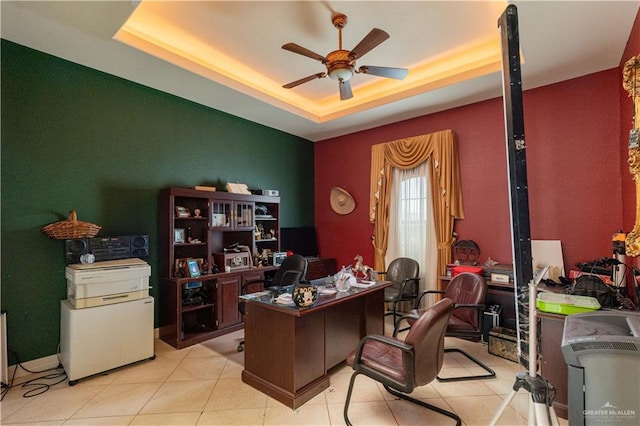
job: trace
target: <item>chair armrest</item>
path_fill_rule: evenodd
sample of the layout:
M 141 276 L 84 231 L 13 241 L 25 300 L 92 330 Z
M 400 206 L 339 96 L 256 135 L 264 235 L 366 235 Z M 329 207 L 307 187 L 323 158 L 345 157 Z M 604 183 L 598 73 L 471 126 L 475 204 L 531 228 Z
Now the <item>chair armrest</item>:
M 477 323 L 479 328 L 481 328 L 482 322 L 482 314 L 486 306 L 483 304 L 469 304 L 462 303 L 458 304 L 454 304 L 454 312 L 456 309 L 463 308 L 468 308 L 475 309 L 477 317 Z
M 360 341 L 356 350 L 356 353 L 354 361 L 354 366 L 360 363 L 360 362 L 365 344 L 369 341 L 377 341 L 390 346 L 396 347 L 405 352 L 413 356 L 413 346 L 407 344 L 396 338 L 382 335 L 372 334 L 363 337 Z
M 246 294 L 246 291 L 248 287 L 254 284 L 261 283 L 265 283 L 266 280 L 263 278 L 259 279 L 257 279 L 249 280 L 243 283 L 240 290 L 240 294 L 242 295 Z
M 483 304 L 465 304 L 461 303 L 461 304 L 456 303 L 455 305 L 454 303 L 454 310 L 460 308 L 469 308 L 484 309 L 486 306 Z
M 415 309 L 418 309 L 422 300 L 423 297 L 428 294 L 445 294 L 445 291 L 441 290 L 428 290 L 421 292 L 416 301 L 415 305 Z

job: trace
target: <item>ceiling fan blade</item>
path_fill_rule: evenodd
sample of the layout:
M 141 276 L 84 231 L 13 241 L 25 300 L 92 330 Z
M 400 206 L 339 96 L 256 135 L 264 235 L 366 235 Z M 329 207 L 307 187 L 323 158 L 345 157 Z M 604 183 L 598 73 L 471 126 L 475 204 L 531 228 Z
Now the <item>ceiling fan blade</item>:
M 323 63 L 323 64 L 327 62 L 327 59 L 323 56 L 307 49 L 295 43 L 288 43 L 284 45 L 283 44 L 282 48 L 289 51 L 317 60 Z
M 360 58 L 377 46 L 389 38 L 389 34 L 382 30 L 377 28 L 373 28 L 351 51 L 349 55 L 353 60 Z
M 352 89 L 351 88 L 350 82 L 348 79 L 347 81 L 341 80 L 339 83 L 340 98 L 341 100 L 345 100 L 349 99 L 353 97 Z
M 326 73 L 325 72 L 321 72 L 303 78 L 293 82 L 286 84 L 281 87 L 289 89 L 310 81 L 312 80 L 326 77 Z
M 383 77 L 392 78 L 400 80 L 404 79 L 408 74 L 408 69 L 388 67 L 372 66 L 365 65 L 360 67 L 358 71 L 360 73 L 368 74 Z

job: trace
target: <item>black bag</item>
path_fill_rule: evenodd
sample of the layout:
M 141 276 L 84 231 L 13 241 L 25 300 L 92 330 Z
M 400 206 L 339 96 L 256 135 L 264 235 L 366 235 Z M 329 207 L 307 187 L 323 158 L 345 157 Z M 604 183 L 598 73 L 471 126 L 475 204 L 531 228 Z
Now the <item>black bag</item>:
M 594 275 L 582 275 L 576 279 L 570 293 L 571 294 L 582 296 L 595 297 L 603 308 L 618 308 L 620 305 L 617 295 L 616 289 L 604 283 L 602 279 Z

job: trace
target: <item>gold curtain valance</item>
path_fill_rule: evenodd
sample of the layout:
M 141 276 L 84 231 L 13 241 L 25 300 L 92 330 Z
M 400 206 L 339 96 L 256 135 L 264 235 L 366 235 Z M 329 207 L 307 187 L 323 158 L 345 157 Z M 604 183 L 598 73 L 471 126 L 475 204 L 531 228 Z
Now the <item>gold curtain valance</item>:
M 464 218 L 464 216 L 456 140 L 454 132 L 450 129 L 429 134 L 412 137 L 372 146 L 370 193 L 370 220 L 374 225 L 375 269 L 384 270 L 384 258 L 387 249 L 388 235 L 388 225 L 392 168 L 407 169 L 413 168 L 430 159 L 429 169 L 431 181 L 435 224 L 438 242 L 438 274 L 444 274 L 445 268 L 451 257 L 451 238 L 454 218 Z

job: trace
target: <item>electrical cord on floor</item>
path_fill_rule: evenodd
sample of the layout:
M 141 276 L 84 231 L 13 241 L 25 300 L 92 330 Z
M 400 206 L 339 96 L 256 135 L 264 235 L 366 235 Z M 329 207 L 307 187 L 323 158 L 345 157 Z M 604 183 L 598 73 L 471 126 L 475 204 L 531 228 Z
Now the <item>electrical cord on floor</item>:
M 26 398 L 37 396 L 49 390 L 51 387 L 63 382 L 67 379 L 67 375 L 60 361 L 59 346 L 57 355 L 58 359 L 58 366 L 40 371 L 32 371 L 27 368 L 20 362 L 16 353 L 10 350 L 7 351 L 15 358 L 16 362 L 15 367 L 8 384 L 2 388 L 0 399 L 2 401 L 11 388 L 17 387 L 19 386 L 23 388 L 34 387 L 27 390 L 22 396 Z M 19 384 L 14 384 L 16 373 L 19 367 L 29 374 L 41 374 L 46 373 L 48 374 L 31 379 Z M 39 382 L 42 380 L 58 380 L 52 383 Z
M 47 370 L 45 371 L 55 371 L 55 372 L 29 380 L 20 385 L 24 388 L 31 386 L 35 388 L 27 390 L 22 396 L 26 398 L 36 396 L 46 392 L 49 388 L 65 381 L 67 377 L 67 375 L 63 368 L 60 366 L 53 369 Z M 57 381 L 51 383 L 37 382 L 43 380 L 57 380 Z

